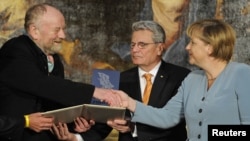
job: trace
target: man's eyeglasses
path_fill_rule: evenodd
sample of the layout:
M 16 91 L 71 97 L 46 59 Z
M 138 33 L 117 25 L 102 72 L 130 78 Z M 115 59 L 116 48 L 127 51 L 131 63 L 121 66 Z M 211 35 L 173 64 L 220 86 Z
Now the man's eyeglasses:
M 137 43 L 132 43 L 130 44 L 130 48 L 133 49 L 137 44 L 137 46 L 140 50 L 141 49 L 147 48 L 145 47 L 151 44 L 158 44 L 156 43 L 149 43 L 139 42 Z

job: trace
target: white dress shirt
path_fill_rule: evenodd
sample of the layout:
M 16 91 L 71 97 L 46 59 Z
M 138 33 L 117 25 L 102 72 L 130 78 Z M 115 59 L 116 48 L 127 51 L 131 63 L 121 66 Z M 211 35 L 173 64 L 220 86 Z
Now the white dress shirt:
M 158 71 L 161 64 L 161 60 L 153 69 L 148 72 L 145 71 L 140 68 L 138 68 L 139 74 L 140 85 L 141 91 L 141 97 L 143 97 L 144 91 L 146 84 L 146 80 L 143 75 L 146 73 L 148 73 L 152 74 L 151 81 L 152 81 L 152 85 L 155 79 L 155 77 Z M 137 137 L 137 129 L 135 124 L 134 131 L 133 130 L 132 135 L 133 137 Z

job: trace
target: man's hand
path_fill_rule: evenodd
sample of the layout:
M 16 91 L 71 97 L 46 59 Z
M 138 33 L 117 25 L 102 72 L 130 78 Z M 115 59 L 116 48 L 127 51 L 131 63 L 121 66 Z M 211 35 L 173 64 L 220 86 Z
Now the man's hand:
M 58 140 L 65 141 L 77 141 L 77 139 L 75 135 L 76 134 L 74 134 L 70 132 L 69 131 L 66 123 L 58 123 L 58 125 L 53 124 L 51 131 L 58 139 Z
M 28 128 L 35 131 L 36 132 L 41 132 L 43 130 L 49 130 L 52 126 L 53 122 L 53 118 L 49 117 L 43 117 L 41 113 L 35 113 L 28 115 L 29 121 L 29 126 Z
M 121 104 L 121 106 L 126 108 L 130 110 L 132 112 L 134 112 L 136 107 L 136 101 L 130 97 L 124 92 L 120 90 L 112 90 L 115 95 L 119 95 L 119 96 L 121 100 L 120 106 Z
M 115 120 L 111 120 L 107 121 L 107 124 L 114 129 L 115 129 L 120 132 L 123 133 L 130 132 L 131 130 L 130 125 L 129 127 L 130 122 L 128 120 L 124 120 L 120 119 L 118 120 L 119 119 Z
M 74 134 L 70 132 L 69 131 L 66 123 L 58 123 L 58 125 L 53 124 L 51 131 L 54 135 L 56 135 L 57 138 L 62 141 L 77 141 L 77 139 L 75 135 L 76 134 Z M 75 129 L 74 130 L 79 133 L 84 132 L 85 132 L 91 128 L 91 126 L 95 124 L 96 123 L 92 120 L 88 121 L 81 117 L 79 117 L 74 120 L 75 125 Z
M 119 95 L 114 94 L 113 90 L 109 89 L 99 88 L 96 87 L 94 93 L 94 95 L 93 96 L 98 99 L 107 103 L 111 106 L 121 107 L 121 99 Z
M 91 126 L 92 126 L 96 123 L 92 120 L 89 121 L 89 122 L 83 118 L 81 117 L 79 117 L 74 120 L 75 125 L 75 129 L 74 130 L 79 133 L 81 132 L 85 132 L 91 128 Z

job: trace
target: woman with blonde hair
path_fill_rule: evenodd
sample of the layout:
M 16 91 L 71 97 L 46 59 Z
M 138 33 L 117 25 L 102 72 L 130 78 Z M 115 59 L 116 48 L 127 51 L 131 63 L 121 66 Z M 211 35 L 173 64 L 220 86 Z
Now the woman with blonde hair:
M 195 22 L 188 27 L 187 34 L 190 38 L 190 43 L 186 46 L 189 56 L 189 63 L 198 66 L 200 69 L 192 71 L 184 80 L 178 90 L 177 94 L 162 108 L 156 108 L 145 105 L 127 96 L 124 92 L 121 91 L 117 93 L 123 98 L 123 106 L 128 108 L 133 114 L 132 121 L 142 123 L 161 128 L 168 128 L 172 127 L 180 122 L 181 118 L 185 117 L 188 133 L 188 141 L 208 141 L 208 125 L 237 125 L 250 124 L 250 111 L 249 109 L 250 89 L 249 85 L 250 81 L 250 66 L 243 63 L 239 63 L 231 61 L 236 38 L 235 32 L 230 25 L 220 20 L 212 19 L 206 19 Z M 116 120 L 107 122 L 111 126 L 117 126 L 122 121 Z

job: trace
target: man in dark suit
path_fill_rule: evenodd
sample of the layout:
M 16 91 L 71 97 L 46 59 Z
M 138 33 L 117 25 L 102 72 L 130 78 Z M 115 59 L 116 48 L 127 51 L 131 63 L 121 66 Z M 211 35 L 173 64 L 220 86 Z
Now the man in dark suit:
M 146 86 L 146 79 L 142 76 L 146 73 L 150 73 L 152 77 L 151 78 L 152 87 L 149 98 L 148 102 L 144 103 L 156 107 L 163 107 L 168 101 L 171 97 L 175 95 L 182 81 L 187 75 L 190 71 L 188 69 L 168 63 L 164 62 L 161 58 L 164 51 L 165 33 L 162 27 L 158 23 L 151 21 L 140 21 L 132 24 L 131 54 L 132 61 L 137 66 L 121 73 L 120 84 L 120 90 L 126 92 L 131 97 L 139 101 L 143 101 L 144 94 L 144 90 Z M 130 123 L 129 120 L 121 120 L 109 121 L 108 124 L 115 129 L 119 130 L 119 141 L 176 141 L 185 141 L 187 136 L 186 133 L 185 122 L 183 118 L 183 122 L 174 127 L 167 129 L 156 128 L 154 127 L 139 123 Z M 131 116 L 128 111 L 127 116 L 129 117 Z
M 103 100 L 113 105 L 119 104 L 119 98 L 110 91 L 106 89 L 96 88 L 92 85 L 74 82 L 64 79 L 64 69 L 59 57 L 56 53 L 60 50 L 62 40 L 65 39 L 65 19 L 61 12 L 53 6 L 46 4 L 33 5 L 26 13 L 25 18 L 25 29 L 28 34 L 16 37 L 9 40 L 1 47 L 0 52 L 0 114 L 9 117 L 18 117 L 32 113 L 45 111 L 70 106 L 87 103 L 89 103 L 93 97 Z M 36 120 L 42 124 L 43 124 L 42 131 L 38 133 L 28 126 L 25 128 L 18 128 L 19 130 L 15 134 L 11 134 L 7 136 L 0 135 L 0 140 L 3 141 L 7 140 L 12 141 L 54 141 L 55 139 L 54 135 L 49 132 L 52 125 L 52 121 Z M 25 116 L 26 121 L 29 121 L 30 116 Z

